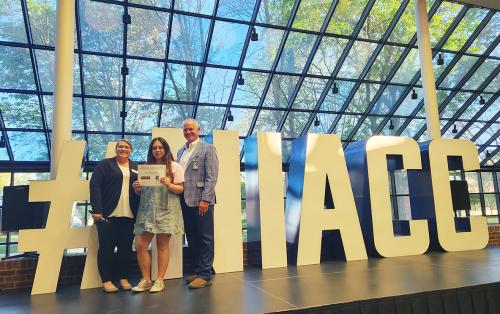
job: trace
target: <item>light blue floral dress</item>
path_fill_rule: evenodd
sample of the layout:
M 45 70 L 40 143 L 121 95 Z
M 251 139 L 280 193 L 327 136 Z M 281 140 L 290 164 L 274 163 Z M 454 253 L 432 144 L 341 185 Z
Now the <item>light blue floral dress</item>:
M 134 234 L 142 234 L 145 232 L 156 234 L 165 234 L 180 235 L 184 233 L 184 225 L 180 200 L 180 196 L 169 191 L 164 185 L 157 187 L 143 187 L 141 191 L 140 203 L 138 211 L 137 218 L 134 228 Z M 174 175 L 174 183 L 180 183 L 184 182 L 184 170 L 182 166 L 176 162 L 172 162 L 172 171 Z

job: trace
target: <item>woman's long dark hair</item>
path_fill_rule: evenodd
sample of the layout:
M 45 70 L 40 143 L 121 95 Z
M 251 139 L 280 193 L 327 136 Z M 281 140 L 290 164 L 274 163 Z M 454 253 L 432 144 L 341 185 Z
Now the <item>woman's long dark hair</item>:
M 161 137 L 153 138 L 149 146 L 147 158 L 147 164 L 153 164 L 155 163 L 155 159 L 152 152 L 153 147 L 153 143 L 156 141 L 160 142 L 163 147 L 165 154 L 162 159 L 162 164 L 163 162 L 166 166 L 168 170 L 167 176 L 169 176 L 172 183 L 173 183 L 174 177 L 173 179 L 172 165 L 172 161 L 174 161 L 173 155 L 171 151 L 168 143 L 165 139 Z

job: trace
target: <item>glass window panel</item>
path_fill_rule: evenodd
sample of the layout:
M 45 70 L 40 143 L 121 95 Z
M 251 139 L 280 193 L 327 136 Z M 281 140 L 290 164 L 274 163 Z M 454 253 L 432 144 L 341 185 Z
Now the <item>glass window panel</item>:
M 477 90 L 487 77 L 500 65 L 500 60 L 486 59 L 479 67 L 465 84 L 463 87 L 465 89 Z
M 497 98 L 484 112 L 477 120 L 486 121 L 492 120 L 494 116 L 500 112 L 500 98 Z M 488 102 L 490 100 L 486 97 L 489 97 L 489 95 L 485 95 L 484 99 Z M 481 106 L 477 100 L 474 104 L 478 104 Z
M 465 180 L 467 181 L 468 187 L 468 191 L 471 193 L 479 193 L 479 183 L 478 176 L 477 172 L 465 172 Z
M 200 94 L 200 102 L 206 103 L 210 103 L 223 104 L 227 103 L 236 74 L 236 70 L 231 70 L 216 68 L 206 68 L 202 86 Z
M 196 101 L 197 93 L 201 79 L 200 67 L 190 65 L 174 64 L 168 64 L 167 69 L 164 92 L 164 99 L 170 100 L 187 101 Z
M 459 51 L 470 37 L 470 36 L 474 31 L 486 15 L 488 11 L 484 9 L 480 8 L 472 8 L 467 11 L 464 17 L 448 39 L 443 47 L 445 49 L 455 51 Z
M 47 145 L 44 133 L 40 132 L 13 132 L 7 131 L 8 135 L 10 144 L 14 155 L 14 160 L 19 161 L 48 161 L 48 154 Z
M 287 23 L 292 9 L 295 1 L 287 1 L 283 2 L 274 0 L 262 0 L 259 9 L 257 20 L 258 23 L 262 23 L 276 25 L 285 26 Z
M 408 196 L 399 196 L 397 197 L 398 215 L 398 220 L 411 220 L 411 210 L 410 197 Z
M 331 114 L 320 113 L 316 114 L 316 116 L 320 122 L 319 126 L 315 126 L 313 122 L 309 127 L 308 133 L 314 133 L 327 134 L 337 115 L 335 114 Z
M 399 195 L 405 194 L 409 194 L 408 182 L 407 173 L 405 170 L 397 170 L 399 171 L 394 171 L 394 177 L 395 181 L 396 193 Z
M 485 194 L 484 197 L 485 205 L 485 209 L 486 215 L 498 215 L 498 211 L 496 201 L 496 196 L 493 194 Z M 496 217 L 497 219 L 499 218 L 497 217 Z M 498 219 L 497 222 L 498 224 Z
M 24 26 L 24 22 L 21 4 L 19 0 L 4 0 L 0 2 L 0 41 L 4 41 L 19 42 L 26 43 L 26 31 Z
M 321 95 L 325 88 L 325 86 L 328 81 L 327 79 L 309 78 L 305 78 L 299 90 L 295 100 L 294 99 L 293 108 L 308 109 L 314 109 Z
M 267 93 L 264 103 L 264 107 L 281 108 L 285 108 L 287 105 L 290 97 L 296 85 L 299 78 L 294 76 L 278 75 L 274 75 L 272 79 L 271 84 Z
M 247 25 L 217 21 L 216 20 L 213 33 L 208 58 L 208 63 L 232 66 L 238 66 L 240 59 L 242 50 L 249 27 Z
M 401 1 L 385 0 L 376 0 L 359 34 L 359 37 L 368 39 L 377 40 L 381 39 L 398 10 L 401 4 Z
M 454 88 L 460 81 L 468 72 L 474 64 L 478 61 L 477 57 L 466 56 L 462 56 L 452 69 L 448 74 L 444 81 L 440 85 L 440 87 Z
M 358 129 L 356 133 L 353 138 L 353 140 L 356 140 L 365 139 L 373 135 L 375 135 L 375 132 L 377 128 L 383 120 L 385 118 L 381 117 L 367 116 L 369 117 L 366 117 L 362 124 Z
M 384 81 L 391 70 L 401 55 L 405 48 L 395 46 L 385 45 L 380 52 L 375 61 L 368 72 L 367 79 L 378 81 Z
M 341 55 L 348 41 L 347 39 L 336 38 L 332 37 L 323 37 L 321 43 L 318 48 L 310 66 L 308 73 L 317 74 L 327 76 L 331 75 L 331 74 L 337 65 Z
M 121 137 L 120 135 L 110 134 L 88 134 L 88 140 L 87 145 L 88 149 L 89 161 L 98 161 L 104 159 L 107 150 L 108 142 L 117 142 Z M 133 154 L 131 159 L 134 159 Z
M 96 2 L 88 0 L 80 0 L 80 19 L 81 27 L 82 49 L 89 51 L 104 52 L 121 54 L 123 50 L 123 24 L 122 19 L 124 10 L 122 6 Z
M 42 128 L 42 122 L 38 97 L 34 95 L 4 93 L 0 93 L 0 108 L 2 112 L 4 123 L 7 128 L 25 128 L 38 129 Z
M 252 133 L 253 135 L 257 132 L 276 132 L 277 130 L 278 124 L 281 120 L 285 112 L 276 110 L 261 110 L 256 121 L 256 123 Z
M 232 114 L 234 117 L 234 121 L 226 121 L 226 130 L 234 130 L 239 131 L 239 136 L 247 136 L 247 134 L 256 111 L 255 109 L 251 109 L 235 108 L 234 107 L 230 109 Z
M 166 103 L 163 104 L 161 120 L 160 125 L 161 127 L 174 128 L 182 128 L 184 119 L 191 118 L 193 110 L 194 105 L 183 105 Z
M 472 94 L 471 93 L 467 93 L 459 92 L 453 98 L 446 106 L 442 112 L 440 113 L 440 117 L 443 118 L 452 118 L 455 113 L 463 106 L 464 102 L 472 96 Z
M 203 57 L 205 52 L 208 35 L 208 31 L 210 20 L 196 17 L 174 14 L 171 33 L 169 52 L 169 58 L 177 60 L 199 62 L 203 61 Z
M 496 47 L 493 50 L 490 54 L 489 56 L 496 57 L 500 57 L 500 43 L 497 43 Z
M 409 123 L 401 134 L 401 136 L 406 136 L 412 138 L 414 137 L 421 128 L 425 126 L 426 122 L 425 119 L 412 119 L 410 123 Z
M 423 95 L 423 91 L 422 88 L 414 88 L 418 98 L 417 99 L 413 99 L 411 98 L 412 92 L 408 93 L 404 100 L 403 101 L 395 112 L 394 115 L 398 115 L 407 116 L 413 113 L 419 103 L 422 99 Z
M 265 86 L 267 80 L 268 74 L 261 73 L 255 72 L 249 72 L 243 71 L 242 75 L 245 81 L 245 85 L 237 85 L 234 96 L 233 97 L 232 104 L 241 105 L 257 106 L 262 96 L 263 90 Z
M 292 145 L 292 141 L 290 140 L 282 140 L 282 161 L 283 163 L 288 162 L 289 157 L 290 157 Z
M 476 122 L 469 126 L 461 137 L 470 139 L 480 131 L 486 124 L 484 123 Z M 489 132 L 487 128 L 486 131 L 479 136 L 474 142 L 476 143 L 474 144 L 483 144 L 488 140 L 490 140 L 492 135 L 493 135 L 493 132 Z M 488 129 L 491 130 L 495 130 L 493 125 Z
M 182 11 L 190 12 L 208 15 L 211 15 L 213 11 L 215 3 L 215 0 L 184 0 L 182 1 L 175 1 L 174 4 L 174 9 Z
M 214 130 L 220 129 L 226 108 L 224 107 L 200 106 L 198 106 L 197 115 L 196 113 L 196 118 L 199 122 L 200 126 L 200 132 L 205 135 L 208 134 Z
M 250 41 L 247 50 L 243 66 L 249 68 L 261 69 L 266 70 L 270 70 L 275 60 L 276 54 L 284 31 L 280 30 L 260 27 L 255 27 L 259 37 L 259 41 Z
M 290 32 L 279 62 L 277 69 L 279 71 L 295 73 L 301 73 L 313 46 L 316 36 L 303 33 Z
M 376 84 L 370 84 L 362 83 L 359 87 L 351 101 L 347 107 L 345 112 L 361 113 L 365 111 L 380 87 L 380 85 Z
M 329 9 L 332 4 L 332 1 L 326 0 L 302 0 L 299 7 L 292 25 L 293 28 L 316 31 L 319 31 L 325 20 L 326 15 Z
M 496 12 L 492 19 L 489 22 L 474 41 L 468 49 L 467 52 L 472 53 L 483 54 L 490 46 L 498 35 L 498 29 L 500 29 L 500 12 Z
M 35 50 L 36 59 L 38 67 L 38 71 L 39 79 L 42 91 L 47 92 L 53 92 L 55 84 L 55 52 L 47 50 Z M 73 89 L 74 93 L 81 93 L 80 78 L 80 70 L 78 60 L 78 56 L 76 53 L 74 56 L 73 83 Z
M 144 136 L 130 135 L 132 136 L 126 136 L 131 142 L 133 146 L 133 150 L 132 154 L 130 158 L 135 161 L 142 162 L 142 161 L 146 161 L 147 157 L 148 150 L 151 139 L 150 135 Z M 174 150 L 173 153 L 175 157 L 176 152 Z
M 8 153 L 6 148 L 0 148 L 0 160 L 9 160 L 9 158 Z M 0 199 L 1 201 L 1 197 L 0 195 Z M 1 207 L 1 203 L 0 201 L 0 205 Z M 0 189 L 1 190 L 3 191 L 3 189 Z
M 217 16 L 222 17 L 229 18 L 246 21 L 250 21 L 253 13 L 256 0 L 219 0 L 218 5 Z
M 370 111 L 371 114 L 389 114 L 396 102 L 401 96 L 406 87 L 400 86 L 389 85 L 384 91 Z
M 401 118 L 391 117 L 385 124 L 380 133 L 380 135 L 393 136 L 398 136 L 397 133 L 402 124 L 404 123 L 406 119 L 405 118 Z M 391 122 L 394 128 L 391 130 L 390 128 Z
M 122 60 L 119 58 L 115 58 L 91 55 L 83 55 L 83 64 L 85 87 L 85 91 L 87 95 L 106 96 L 113 96 L 120 97 L 122 93 L 122 87 L 121 72 Z
M 395 83 L 399 83 L 408 84 L 413 78 L 417 72 L 420 68 L 420 63 L 417 49 L 412 49 L 406 57 L 401 65 L 390 82 Z
M 299 136 L 303 130 L 305 125 L 309 118 L 310 112 L 289 112 L 289 113 L 283 126 L 282 133 L 283 137 L 290 138 L 295 138 Z
M 83 124 L 83 114 L 82 107 L 81 98 L 73 98 L 72 111 L 72 130 L 79 130 L 84 131 Z M 45 96 L 44 94 L 43 99 L 45 110 L 45 115 L 48 128 L 52 130 L 53 124 L 53 116 L 54 96 Z
M 0 173 L 0 186 L 4 187 L 6 186 L 10 186 L 11 178 L 11 173 Z M 0 206 L 2 205 L 3 201 L 3 188 L 1 188 L 0 191 Z M 0 243 L 5 243 L 6 241 L 6 240 L 3 236 L 3 234 L 1 234 L 2 236 L 0 239 Z
M 442 2 L 437 11 L 433 16 L 429 23 L 429 27 L 431 42 L 433 48 L 436 44 L 442 37 L 451 24 L 462 8 L 462 5 L 450 2 Z
M 356 25 L 359 21 L 362 13 L 367 4 L 368 0 L 339 0 L 333 15 L 328 26 L 327 31 L 329 33 L 344 35 L 348 36 L 351 35 Z
M 55 47 L 56 39 L 56 12 L 57 0 L 35 0 L 33 1 L 27 1 L 28 12 L 29 16 L 32 35 L 34 44 L 50 46 Z M 76 46 L 76 35 L 75 37 L 75 48 Z
M 440 133 L 443 133 L 442 136 L 444 138 L 450 139 L 455 138 L 455 137 L 457 134 L 452 132 L 453 128 L 453 125 L 457 128 L 457 130 L 460 130 L 464 128 L 466 124 L 466 122 L 459 121 L 455 121 L 451 127 L 450 125 L 447 130 L 444 133 L 442 132 Z M 444 130 L 445 123 L 449 122 L 444 120 L 440 122 L 440 127 L 442 131 L 443 129 Z M 471 136 L 469 133 L 468 138 L 472 137 Z M 466 137 L 465 133 L 462 137 Z
M 437 101 L 439 106 L 440 105 L 447 99 L 451 92 L 452 91 L 439 90 L 438 88 L 436 92 L 437 96 Z M 422 113 L 424 109 L 424 107 L 423 106 L 422 109 Z
M 122 109 L 122 105 L 121 101 L 117 100 L 97 99 L 87 98 L 85 104 L 86 108 L 87 122 L 87 127 L 89 131 L 103 131 L 116 132 L 121 131 L 121 120 L 120 113 Z
M 497 136 L 498 131 L 500 131 L 500 124 L 494 123 L 484 130 L 484 131 L 474 142 L 477 144 L 483 144 L 487 142 L 487 141 L 490 142 L 489 145 L 499 145 L 500 147 L 500 137 Z M 475 122 L 469 129 L 476 134 L 481 129 L 486 125 L 485 123 Z
M 325 111 L 332 111 L 336 112 L 340 111 L 351 91 L 351 90 L 355 84 L 354 82 L 337 80 L 335 82 L 338 89 L 338 93 L 334 95 L 331 89 L 327 94 L 322 104 L 321 105 L 320 110 Z
M 494 190 L 493 173 L 491 172 L 482 172 L 481 175 L 482 186 L 483 188 L 483 192 L 488 193 L 493 193 L 496 191 Z
M 29 184 L 30 181 L 35 180 L 49 180 L 50 178 L 50 174 L 48 173 L 15 173 L 14 176 L 14 184 L 12 185 L 25 185 Z M 11 239 L 11 241 L 17 241 L 17 237 L 16 235 L 15 239 Z
M 412 37 L 416 35 L 415 13 L 414 2 L 413 0 L 410 0 L 403 13 L 399 20 L 395 26 L 388 39 L 388 41 L 392 42 L 396 42 L 406 44 L 410 41 Z
M 355 41 L 346 59 L 339 72 L 338 76 L 344 78 L 358 78 L 365 66 L 368 60 L 378 44 L 367 42 Z
M 500 74 L 497 74 L 495 78 L 492 81 L 492 82 L 483 90 L 487 92 L 491 92 L 495 93 L 499 91 L 500 89 Z
M 161 58 L 165 57 L 166 42 L 167 38 L 169 13 L 165 12 L 139 9 L 130 7 L 128 11 L 131 16 L 132 23 L 127 26 L 127 53 L 130 55 L 135 55 L 148 57 Z
M 171 6 L 171 0 L 128 0 L 129 3 L 136 3 L 141 4 L 158 7 L 165 8 L 170 8 Z
M 128 62 L 129 74 L 127 78 L 126 92 L 128 97 L 132 97 L 148 99 L 161 99 L 161 93 L 164 63 L 138 60 L 131 60 Z
M 29 50 L 25 48 L 10 47 L 4 46 L 0 46 L 0 88 L 11 89 L 36 90 L 35 85 Z
M 332 133 L 340 135 L 342 140 L 345 140 L 354 128 L 358 121 L 360 117 L 361 116 L 355 115 L 343 115 L 335 127 L 334 131 Z
M 158 115 L 159 111 L 159 104 L 157 103 L 148 102 L 128 101 L 127 104 L 127 116 L 125 120 L 125 130 L 128 132 L 145 132 L 150 133 L 153 127 L 157 126 Z

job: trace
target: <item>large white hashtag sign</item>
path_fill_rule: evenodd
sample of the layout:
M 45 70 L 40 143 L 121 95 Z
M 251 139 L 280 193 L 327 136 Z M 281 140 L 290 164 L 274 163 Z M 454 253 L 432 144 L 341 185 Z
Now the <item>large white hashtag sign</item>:
M 30 182 L 29 201 L 34 202 L 51 201 L 45 229 L 19 230 L 19 252 L 39 251 L 39 257 L 32 290 L 32 294 L 55 293 L 62 261 L 65 249 L 87 247 L 91 227 L 70 227 L 73 207 L 75 202 L 89 200 L 89 181 L 80 179 L 80 172 L 85 145 L 85 141 L 66 141 L 63 145 L 61 156 L 57 171 L 57 175 L 54 180 Z

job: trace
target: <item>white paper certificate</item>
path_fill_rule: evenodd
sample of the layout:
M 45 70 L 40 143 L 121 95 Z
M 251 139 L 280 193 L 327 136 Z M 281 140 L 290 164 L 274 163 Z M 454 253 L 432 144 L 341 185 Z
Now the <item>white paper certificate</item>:
M 142 186 L 161 186 L 160 179 L 166 175 L 166 165 L 153 165 L 147 164 L 149 165 L 138 165 L 138 179 Z

